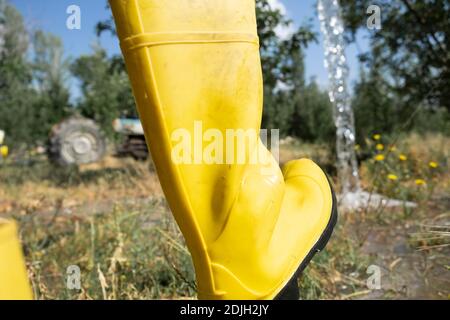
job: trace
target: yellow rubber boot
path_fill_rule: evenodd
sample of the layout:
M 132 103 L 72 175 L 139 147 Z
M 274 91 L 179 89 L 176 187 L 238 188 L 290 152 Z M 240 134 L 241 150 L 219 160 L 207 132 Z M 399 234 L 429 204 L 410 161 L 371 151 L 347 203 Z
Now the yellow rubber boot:
M 199 299 L 258 299 L 291 298 L 297 295 L 296 277 L 309 261 L 314 253 L 324 247 L 331 233 L 336 217 L 331 187 L 324 172 L 310 160 L 299 160 L 287 163 L 281 171 L 275 160 L 262 145 L 258 135 L 262 116 L 262 79 L 256 23 L 254 0 L 110 0 L 119 38 L 148 144 L 167 200 L 184 236 L 195 266 Z M 257 140 L 247 136 L 243 139 L 247 144 L 242 158 L 229 156 L 230 150 L 237 153 L 240 144 L 230 146 L 223 141 L 229 133 L 238 132 L 256 132 Z M 254 154 L 262 154 L 263 161 L 252 162 Z M 193 147 L 191 151 L 180 152 L 180 146 Z M 207 146 L 198 152 L 197 147 L 203 143 Z M 201 158 L 206 153 L 212 157 Z
M 17 228 L 15 222 L 0 219 L 0 300 L 27 300 L 32 299 L 32 295 L 30 287 L 20 245 L 17 236 Z

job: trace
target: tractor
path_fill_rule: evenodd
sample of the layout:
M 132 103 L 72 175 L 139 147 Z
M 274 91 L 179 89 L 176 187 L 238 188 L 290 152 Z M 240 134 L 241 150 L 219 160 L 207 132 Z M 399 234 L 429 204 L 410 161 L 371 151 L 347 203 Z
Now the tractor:
M 86 164 L 98 162 L 105 157 L 107 150 L 107 140 L 101 129 L 93 120 L 78 116 L 73 116 L 53 126 L 49 138 L 47 149 L 48 156 L 51 161 L 60 165 L 65 166 Z M 146 143 L 142 126 L 139 119 L 119 118 L 114 120 L 112 125 L 115 132 L 123 136 L 122 143 L 115 149 L 115 156 L 122 157 L 130 156 L 137 160 L 145 160 L 149 158 L 149 152 Z

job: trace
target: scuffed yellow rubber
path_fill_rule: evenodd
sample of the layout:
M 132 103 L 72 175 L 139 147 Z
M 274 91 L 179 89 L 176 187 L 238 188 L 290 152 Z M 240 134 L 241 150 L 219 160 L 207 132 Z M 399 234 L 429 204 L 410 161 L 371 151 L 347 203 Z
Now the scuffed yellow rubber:
M 32 299 L 32 294 L 28 279 L 22 252 L 17 235 L 17 227 L 15 222 L 2 219 L 0 219 L 0 300 L 28 300 Z
M 174 144 L 170 136 L 176 129 L 184 128 L 194 135 L 194 122 L 202 121 L 203 130 L 217 129 L 225 135 L 227 129 L 259 129 L 261 124 L 263 88 L 256 23 L 255 0 L 110 0 L 119 38 L 149 147 L 167 200 L 185 238 L 195 265 L 199 299 L 273 299 L 287 283 L 323 233 L 330 219 L 332 207 L 332 193 L 326 177 L 322 170 L 310 160 L 296 160 L 285 165 L 282 172 L 273 156 L 268 164 L 252 164 L 248 161 L 244 164 L 175 164 L 170 157 Z M 255 149 L 262 143 L 258 141 L 248 149 Z

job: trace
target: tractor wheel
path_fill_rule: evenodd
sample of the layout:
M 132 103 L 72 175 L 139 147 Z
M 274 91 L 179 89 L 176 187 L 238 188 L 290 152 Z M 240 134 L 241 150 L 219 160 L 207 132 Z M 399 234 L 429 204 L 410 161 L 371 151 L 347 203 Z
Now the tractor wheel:
M 72 117 L 54 126 L 51 131 L 49 138 L 48 154 L 51 161 L 63 166 L 86 164 L 100 161 L 104 156 L 106 152 L 106 140 L 98 125 L 92 120 L 79 117 Z

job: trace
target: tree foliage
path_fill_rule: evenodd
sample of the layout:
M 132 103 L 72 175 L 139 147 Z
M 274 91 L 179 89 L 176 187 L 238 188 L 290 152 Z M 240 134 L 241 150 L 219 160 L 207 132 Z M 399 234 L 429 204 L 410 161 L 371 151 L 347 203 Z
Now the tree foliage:
M 76 109 L 84 116 L 94 120 L 101 125 L 103 129 L 108 135 L 112 136 L 112 121 L 116 118 L 124 114 L 131 116 L 135 115 L 136 111 L 129 81 L 120 57 L 109 58 L 104 49 L 98 47 L 94 47 L 94 54 L 82 56 L 75 60 L 70 69 L 73 75 L 80 81 L 82 95 Z
M 33 40 L 33 58 L 31 62 L 33 77 L 36 88 L 36 92 L 37 96 L 33 104 L 34 121 L 36 121 L 36 125 L 34 128 L 34 135 L 41 138 L 46 137 L 50 131 L 52 126 L 59 122 L 70 114 L 71 110 L 69 89 L 67 87 L 69 61 L 63 57 L 63 53 L 64 49 L 61 40 L 57 37 L 51 34 L 39 30 L 34 33 Z
M 70 108 L 69 93 L 66 83 L 67 69 L 68 63 L 63 57 L 63 47 L 61 41 L 53 35 L 38 30 L 30 35 L 30 31 L 26 30 L 22 16 L 14 7 L 4 0 L 0 0 L 0 128 L 6 131 L 8 141 L 12 143 L 12 147 L 22 144 L 36 144 L 45 142 L 51 127 L 65 116 Z M 32 51 L 28 46 L 32 43 Z
M 29 141 L 32 135 L 33 119 L 29 115 L 33 110 L 29 102 L 33 97 L 33 92 L 30 87 L 32 77 L 31 66 L 26 60 L 26 55 L 28 47 L 28 36 L 21 16 L 17 10 L 11 6 L 4 0 L 0 0 L 0 108 L 0 128 L 6 131 L 8 141 Z
M 448 119 L 448 113 L 442 109 L 450 110 L 450 92 L 448 88 L 450 81 L 450 3 L 446 0 L 399 0 L 395 1 L 381 0 L 376 1 L 362 0 L 341 0 L 349 40 L 353 41 L 358 30 L 366 28 L 367 18 L 366 10 L 369 5 L 378 5 L 381 10 L 381 29 L 369 31 L 370 46 L 369 50 L 361 55 L 361 60 L 365 68 L 365 72 L 356 89 L 355 107 L 356 111 L 356 121 L 360 128 L 366 128 L 371 118 L 375 121 L 381 130 L 412 129 L 425 122 L 415 118 L 410 121 L 406 127 L 397 125 L 413 115 L 425 117 L 434 117 L 437 113 Z M 421 112 L 415 112 L 418 108 L 422 108 Z M 363 108 L 367 110 L 357 110 Z
M 293 122 L 292 119 L 295 109 L 298 104 L 299 92 L 303 92 L 305 87 L 304 68 L 304 56 L 303 51 L 309 43 L 316 40 L 316 35 L 309 25 L 303 25 L 286 38 L 280 38 L 275 31 L 280 28 L 286 28 L 290 26 L 292 22 L 284 16 L 280 10 L 272 8 L 267 0 L 259 0 L 256 2 L 257 28 L 260 43 L 261 61 L 264 80 L 264 98 L 263 127 L 270 129 L 280 129 L 280 133 L 283 135 L 294 133 L 295 128 L 303 124 Z

